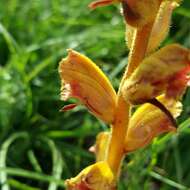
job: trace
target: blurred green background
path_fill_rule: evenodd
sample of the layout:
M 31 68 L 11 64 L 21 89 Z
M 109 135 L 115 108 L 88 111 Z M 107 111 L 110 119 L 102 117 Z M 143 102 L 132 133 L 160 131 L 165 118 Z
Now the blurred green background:
M 125 45 L 124 34 L 125 27 L 118 6 L 112 6 L 90 11 L 87 7 L 90 0 L 79 1 L 75 0 L 0 0 L 0 146 L 0 190 L 59 190 L 64 189 L 64 179 L 74 176 L 84 167 L 94 162 L 94 157 L 87 149 L 93 144 L 97 133 L 103 130 L 107 130 L 107 126 L 89 114 L 83 106 L 66 113 L 60 113 L 59 109 L 70 102 L 63 102 L 59 100 L 60 88 L 60 81 L 57 69 L 59 60 L 66 55 L 66 48 L 72 48 L 85 54 L 95 61 L 109 77 L 117 90 L 123 69 L 127 63 L 128 50 Z M 165 135 L 157 139 L 148 147 L 129 155 L 126 159 L 122 169 L 121 180 L 119 184 L 119 190 L 159 190 L 190 189 L 190 88 L 183 98 L 184 110 L 178 121 L 179 125 L 179 133 L 175 135 Z M 190 49 L 190 0 L 184 0 L 181 6 L 174 11 L 170 35 L 163 44 L 177 42 Z

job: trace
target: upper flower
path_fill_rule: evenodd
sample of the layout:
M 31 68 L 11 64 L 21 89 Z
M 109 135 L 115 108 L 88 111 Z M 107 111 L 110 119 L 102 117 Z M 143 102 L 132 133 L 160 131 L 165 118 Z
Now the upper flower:
M 154 20 L 161 3 L 162 0 L 120 0 L 98 0 L 93 2 L 88 6 L 93 9 L 100 6 L 106 6 L 111 4 L 120 2 L 122 5 L 123 10 L 123 14 L 127 23 L 134 27 L 140 27 L 147 24 L 148 23 L 152 22 Z
M 179 45 L 173 44 L 174 45 L 169 45 L 161 49 L 155 53 L 144 59 L 140 65 L 133 73 L 130 78 L 126 80 L 123 86 L 122 92 L 124 98 L 128 101 L 133 104 L 138 104 L 145 103 L 147 100 L 152 99 L 164 93 L 165 93 L 167 97 L 171 97 L 177 99 L 181 97 L 186 88 L 188 84 L 189 78 L 188 74 L 190 73 L 190 51 L 187 49 Z

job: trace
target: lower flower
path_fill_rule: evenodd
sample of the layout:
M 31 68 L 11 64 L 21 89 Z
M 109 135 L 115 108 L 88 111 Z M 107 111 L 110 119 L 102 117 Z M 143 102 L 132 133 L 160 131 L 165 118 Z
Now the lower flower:
M 130 121 L 128 130 L 127 135 L 125 141 L 125 151 L 128 152 L 132 152 L 140 148 L 144 147 L 152 142 L 153 139 L 161 134 L 168 132 L 176 132 L 176 129 L 170 119 L 166 114 L 156 107 L 150 104 L 146 103 L 139 107 L 135 113 L 133 115 Z M 171 113 L 174 118 L 175 118 L 180 115 L 180 114 L 182 110 L 182 105 L 180 102 L 173 99 L 168 99 L 163 95 L 159 97 L 158 98 L 158 99 Z
M 89 166 L 80 172 L 76 177 L 66 180 L 66 184 L 67 190 L 116 190 L 116 188 L 114 176 L 107 162 L 98 162 L 94 164 Z

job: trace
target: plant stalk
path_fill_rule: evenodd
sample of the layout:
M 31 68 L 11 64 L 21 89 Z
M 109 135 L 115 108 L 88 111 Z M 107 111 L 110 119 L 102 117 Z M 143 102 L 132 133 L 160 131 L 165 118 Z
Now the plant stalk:
M 132 44 L 132 47 L 129 54 L 129 60 L 128 65 L 122 79 L 117 96 L 117 106 L 115 116 L 115 120 L 112 125 L 111 137 L 108 149 L 108 152 L 107 161 L 111 168 L 113 173 L 116 177 L 117 178 L 119 178 L 120 172 L 120 167 L 123 160 L 124 154 L 125 156 L 124 146 L 125 138 L 127 131 L 129 121 L 130 117 L 130 113 L 131 107 L 129 103 L 125 101 L 121 93 L 122 86 L 124 82 L 125 79 L 129 77 L 132 73 L 138 66 L 144 58 L 145 57 L 149 39 L 151 32 L 153 24 L 154 23 L 150 23 L 142 27 L 143 28 L 136 29 L 134 40 Z

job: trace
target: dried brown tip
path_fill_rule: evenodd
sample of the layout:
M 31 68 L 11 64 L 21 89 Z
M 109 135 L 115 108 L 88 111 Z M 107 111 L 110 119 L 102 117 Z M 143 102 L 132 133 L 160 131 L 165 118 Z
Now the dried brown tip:
M 163 113 L 165 113 L 170 120 L 174 127 L 177 128 L 178 127 L 176 121 L 169 110 L 160 102 L 155 98 L 151 99 L 146 102 L 149 103 L 155 106 L 160 109 Z

